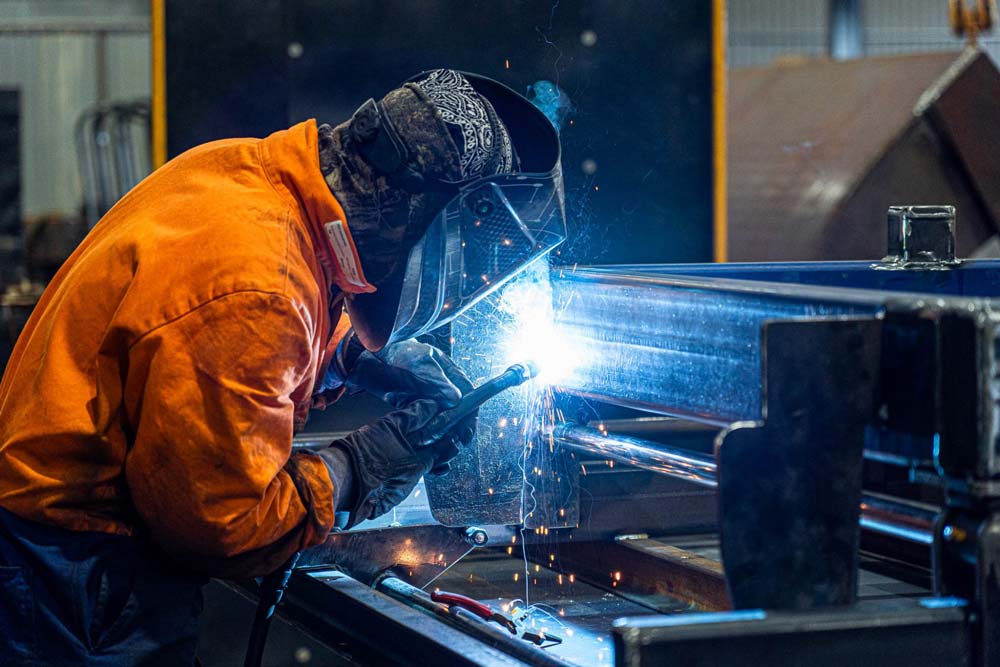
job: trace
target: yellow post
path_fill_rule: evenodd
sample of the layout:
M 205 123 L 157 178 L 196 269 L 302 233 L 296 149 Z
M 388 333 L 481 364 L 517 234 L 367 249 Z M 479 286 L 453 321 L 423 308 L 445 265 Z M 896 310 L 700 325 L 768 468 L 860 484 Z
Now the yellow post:
M 712 50 L 713 148 L 713 253 L 715 262 L 726 262 L 728 257 L 727 210 L 727 158 L 726 113 L 727 76 L 726 67 L 726 23 L 725 0 L 712 0 Z
M 163 165 L 167 160 L 166 107 L 166 68 L 165 37 L 165 0 L 151 0 L 151 116 L 151 148 L 152 164 L 154 169 Z

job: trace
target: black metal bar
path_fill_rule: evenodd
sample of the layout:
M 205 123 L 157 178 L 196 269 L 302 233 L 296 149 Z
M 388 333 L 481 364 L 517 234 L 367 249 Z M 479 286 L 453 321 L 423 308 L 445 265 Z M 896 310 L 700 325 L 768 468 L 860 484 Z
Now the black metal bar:
M 813 667 L 836 667 L 861 664 L 888 664 L 916 666 L 974 665 L 965 601 L 945 598 L 925 598 L 912 601 L 881 601 L 820 611 L 800 612 L 774 612 L 761 610 L 619 619 L 614 625 L 616 655 L 615 664 L 619 667 L 642 667 L 672 664 L 714 664 L 809 665 Z

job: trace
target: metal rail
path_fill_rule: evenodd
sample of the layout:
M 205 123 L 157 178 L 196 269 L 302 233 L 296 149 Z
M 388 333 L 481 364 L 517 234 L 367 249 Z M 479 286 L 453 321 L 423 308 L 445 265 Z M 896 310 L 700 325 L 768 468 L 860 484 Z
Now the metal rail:
M 711 457 L 636 438 L 605 433 L 591 428 L 563 423 L 553 430 L 554 443 L 559 446 L 590 454 L 710 487 L 717 487 L 717 465 Z M 933 541 L 933 527 L 936 511 L 929 507 L 904 502 L 884 496 L 867 494 L 862 498 L 860 526 L 870 531 L 918 544 L 931 545 Z

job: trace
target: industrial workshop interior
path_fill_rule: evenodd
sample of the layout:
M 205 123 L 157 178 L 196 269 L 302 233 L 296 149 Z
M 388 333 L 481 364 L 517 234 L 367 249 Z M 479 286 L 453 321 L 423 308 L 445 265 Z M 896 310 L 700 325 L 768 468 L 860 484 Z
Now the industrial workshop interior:
M 1000 18 L 995 0 L 0 0 L 0 666 L 80 665 L 552 667 L 749 666 L 1000 666 Z

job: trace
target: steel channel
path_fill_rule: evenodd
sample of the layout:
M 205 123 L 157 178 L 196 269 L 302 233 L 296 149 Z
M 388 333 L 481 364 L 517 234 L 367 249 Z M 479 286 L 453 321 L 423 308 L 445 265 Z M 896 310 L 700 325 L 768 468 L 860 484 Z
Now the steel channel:
M 759 420 L 762 415 L 762 329 L 769 321 L 856 316 L 876 316 L 884 310 L 887 294 L 871 291 L 701 277 L 694 278 L 616 267 L 605 269 L 593 268 L 557 269 L 552 277 L 553 301 L 558 333 L 581 363 L 557 382 L 562 392 L 649 411 L 722 426 L 738 421 Z
M 552 434 L 555 444 L 577 451 L 590 454 L 710 487 L 717 487 L 717 465 L 711 457 L 632 437 L 609 434 L 590 428 L 571 424 L 563 424 L 556 427 Z M 886 496 L 866 494 L 862 497 L 860 525 L 865 529 L 909 542 L 930 545 L 933 541 L 933 525 L 937 512 L 931 507 L 906 503 Z

